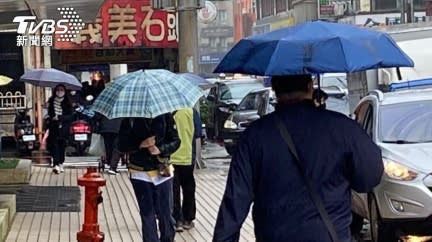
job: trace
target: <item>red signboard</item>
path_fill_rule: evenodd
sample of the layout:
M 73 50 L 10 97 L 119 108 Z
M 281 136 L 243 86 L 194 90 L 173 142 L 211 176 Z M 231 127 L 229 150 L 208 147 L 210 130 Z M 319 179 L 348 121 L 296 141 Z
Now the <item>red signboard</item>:
M 72 49 L 114 47 L 144 47 L 167 48 L 176 48 L 178 45 L 178 19 L 176 13 L 152 9 L 150 0 L 105 0 L 105 1 L 95 22 L 85 24 L 83 29 L 77 35 L 72 42 L 61 41 L 57 41 L 58 37 L 56 35 L 54 48 L 58 49 Z

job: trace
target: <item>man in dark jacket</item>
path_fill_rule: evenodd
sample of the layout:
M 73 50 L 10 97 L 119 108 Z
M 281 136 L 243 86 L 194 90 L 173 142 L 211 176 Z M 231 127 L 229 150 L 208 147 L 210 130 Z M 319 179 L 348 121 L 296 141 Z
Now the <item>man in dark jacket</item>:
M 138 118 L 124 119 L 121 124 L 119 146 L 121 152 L 129 153 L 129 168 L 132 184 L 139 207 L 142 223 L 143 242 L 173 242 L 175 235 L 175 222 L 172 216 L 173 209 L 172 178 L 172 166 L 168 166 L 171 170 L 171 176 L 162 176 L 159 169 L 161 160 L 169 159 L 170 155 L 176 151 L 180 145 L 180 140 L 177 132 L 172 114 L 166 114 L 155 117 L 154 119 Z M 156 227 L 156 217 L 160 223 Z M 160 232 L 160 240 L 158 234 L 158 227 Z
M 109 166 L 108 173 L 112 175 L 117 175 L 117 170 L 118 164 L 121 156 L 120 152 L 118 148 L 119 138 L 119 132 L 122 120 L 121 118 L 113 119 L 109 119 L 103 116 L 101 119 L 99 128 L 98 132 L 103 136 L 104 140 L 105 147 L 106 153 L 106 160 Z
M 249 211 L 250 206 L 253 202 L 253 216 L 256 240 L 260 242 L 305 241 L 332 241 L 328 231 L 314 203 L 292 155 L 275 124 L 275 116 L 278 115 L 291 135 L 307 177 L 311 180 L 322 200 L 340 241 L 344 242 L 351 241 L 350 231 L 351 215 L 351 189 L 360 192 L 370 192 L 380 181 L 383 171 L 383 164 L 380 150 L 372 141 L 357 123 L 338 113 L 315 107 L 312 98 L 313 86 L 310 75 L 272 77 L 272 86 L 278 99 L 276 111 L 256 121 L 244 132 L 232 160 L 225 192 L 217 220 L 213 242 L 238 241 L 241 226 Z

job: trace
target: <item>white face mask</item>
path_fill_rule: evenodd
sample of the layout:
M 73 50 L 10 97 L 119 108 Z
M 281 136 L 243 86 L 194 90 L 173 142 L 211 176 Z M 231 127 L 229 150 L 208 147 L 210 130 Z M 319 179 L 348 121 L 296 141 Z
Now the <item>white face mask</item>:
M 56 96 L 62 98 L 60 97 L 64 97 L 65 93 L 64 91 L 57 91 L 56 94 Z

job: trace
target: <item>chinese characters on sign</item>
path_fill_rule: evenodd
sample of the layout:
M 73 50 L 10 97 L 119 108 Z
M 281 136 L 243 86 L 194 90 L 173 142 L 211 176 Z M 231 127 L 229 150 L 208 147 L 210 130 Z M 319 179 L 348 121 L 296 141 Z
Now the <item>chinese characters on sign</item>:
M 55 41 L 55 48 L 60 49 L 92 48 L 111 47 L 139 47 L 176 48 L 178 41 L 178 21 L 176 12 L 171 12 L 152 9 L 150 0 L 106 0 L 101 8 L 99 15 L 95 22 L 86 24 L 73 41 L 68 43 Z
M 31 35 L 27 36 L 23 35 L 17 35 L 16 41 L 17 39 L 17 46 L 27 47 L 30 46 L 52 46 L 53 42 L 52 38 L 54 38 L 50 35 L 41 35 L 43 36 L 37 35 Z

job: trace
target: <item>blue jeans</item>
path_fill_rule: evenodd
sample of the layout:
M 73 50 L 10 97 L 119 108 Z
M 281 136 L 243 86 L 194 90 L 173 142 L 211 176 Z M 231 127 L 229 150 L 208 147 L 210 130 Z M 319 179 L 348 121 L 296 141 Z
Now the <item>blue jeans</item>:
M 143 240 L 145 242 L 173 242 L 175 235 L 175 222 L 172 216 L 173 208 L 173 202 L 172 179 L 169 180 L 157 186 L 151 183 L 140 180 L 131 179 L 131 181 L 139 207 L 141 216 Z M 156 217 L 159 222 L 160 238 L 159 240 L 156 222 Z

